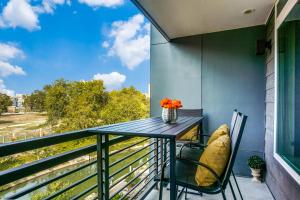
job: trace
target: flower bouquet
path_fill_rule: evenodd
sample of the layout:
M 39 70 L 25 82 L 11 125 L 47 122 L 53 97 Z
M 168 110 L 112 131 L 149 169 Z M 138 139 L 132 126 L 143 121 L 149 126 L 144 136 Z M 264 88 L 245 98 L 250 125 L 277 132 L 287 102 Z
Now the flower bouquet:
M 179 100 L 172 100 L 168 98 L 165 98 L 161 100 L 160 104 L 163 109 L 162 110 L 162 120 L 166 123 L 176 123 L 177 119 L 178 119 L 178 115 L 177 110 L 182 107 L 181 101 Z

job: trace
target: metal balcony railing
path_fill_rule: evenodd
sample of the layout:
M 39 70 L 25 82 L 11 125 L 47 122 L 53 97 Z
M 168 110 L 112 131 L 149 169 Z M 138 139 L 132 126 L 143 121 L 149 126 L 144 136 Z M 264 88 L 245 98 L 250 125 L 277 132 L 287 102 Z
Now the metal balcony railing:
M 90 137 L 94 137 L 94 144 L 78 148 L 74 147 L 74 149 L 28 163 L 9 169 L 0 172 L 0 187 L 4 187 L 7 185 L 44 171 L 73 160 L 88 155 L 93 155 L 89 161 L 82 163 L 76 167 L 69 170 L 54 177 L 49 178 L 32 186 L 27 187 L 15 193 L 11 192 L 10 196 L 4 197 L 10 199 L 17 199 L 38 191 L 51 184 L 61 180 L 65 180 L 69 176 L 93 166 L 95 170 L 91 170 L 89 174 L 78 180 L 71 182 L 47 195 L 44 199 L 55 199 L 67 194 L 69 199 L 110 199 L 114 200 L 121 199 L 138 199 L 142 198 L 149 193 L 152 189 L 156 187 L 156 183 L 153 180 L 155 175 L 160 172 L 162 148 L 162 140 L 158 139 L 131 137 L 124 137 L 102 136 L 88 130 L 83 130 L 32 139 L 3 144 L 0 145 L 0 158 L 11 156 L 15 156 L 24 152 L 37 151 L 42 148 L 51 148 L 51 146 L 76 140 L 81 140 Z

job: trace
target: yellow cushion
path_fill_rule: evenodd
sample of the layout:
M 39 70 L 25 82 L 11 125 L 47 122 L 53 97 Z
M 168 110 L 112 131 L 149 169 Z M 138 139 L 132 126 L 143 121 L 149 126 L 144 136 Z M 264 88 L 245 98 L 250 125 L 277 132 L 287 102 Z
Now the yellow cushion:
M 222 136 L 221 136 L 206 147 L 200 158 L 200 162 L 205 164 L 215 171 L 218 176 L 221 176 L 225 169 L 230 155 L 230 138 L 228 135 L 224 135 Z M 200 166 L 198 166 L 195 178 L 196 181 L 199 186 L 209 186 L 215 183 L 217 179 L 214 176 L 209 170 L 204 167 Z
M 187 140 L 192 141 L 197 140 L 197 136 L 198 132 L 197 133 L 198 129 L 198 125 L 194 127 L 190 130 L 182 135 L 179 139 L 180 140 Z
M 208 145 L 221 136 L 226 135 L 230 136 L 229 135 L 229 127 L 225 124 L 222 125 L 211 134 L 211 136 L 210 136 L 208 141 L 207 144 Z

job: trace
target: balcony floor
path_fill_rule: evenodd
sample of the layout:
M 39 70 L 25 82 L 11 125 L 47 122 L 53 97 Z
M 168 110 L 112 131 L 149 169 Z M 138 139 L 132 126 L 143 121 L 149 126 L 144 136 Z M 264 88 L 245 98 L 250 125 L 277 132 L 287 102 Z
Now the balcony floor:
M 274 200 L 274 199 L 267 186 L 265 183 L 258 183 L 252 182 L 250 178 L 237 177 L 237 180 L 239 184 L 244 200 Z M 202 197 L 198 195 L 194 195 L 188 194 L 188 200 L 221 200 L 223 196 L 219 195 L 208 195 L 204 194 Z M 148 196 L 145 200 L 158 200 L 158 196 L 159 194 L 158 190 L 153 190 Z M 230 191 L 229 184 L 226 190 L 226 196 L 229 200 L 233 199 L 232 195 Z M 164 188 L 163 199 L 168 200 L 169 200 L 169 192 L 166 188 L 165 190 Z M 233 182 L 233 186 L 235 190 L 236 195 L 238 195 L 238 194 L 237 190 L 234 183 Z M 237 199 L 240 199 L 239 196 L 237 196 Z

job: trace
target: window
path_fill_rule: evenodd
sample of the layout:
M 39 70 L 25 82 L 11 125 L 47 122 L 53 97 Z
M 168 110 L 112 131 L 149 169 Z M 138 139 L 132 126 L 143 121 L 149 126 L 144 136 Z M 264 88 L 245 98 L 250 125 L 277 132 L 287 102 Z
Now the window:
M 289 0 L 280 0 L 277 5 L 277 13 L 279 14 L 280 13 L 287 2 Z
M 277 33 L 277 56 L 278 60 L 277 93 L 277 140 L 276 144 L 277 144 L 276 150 L 282 159 L 300 175 L 300 5 L 298 2 L 280 26 Z

